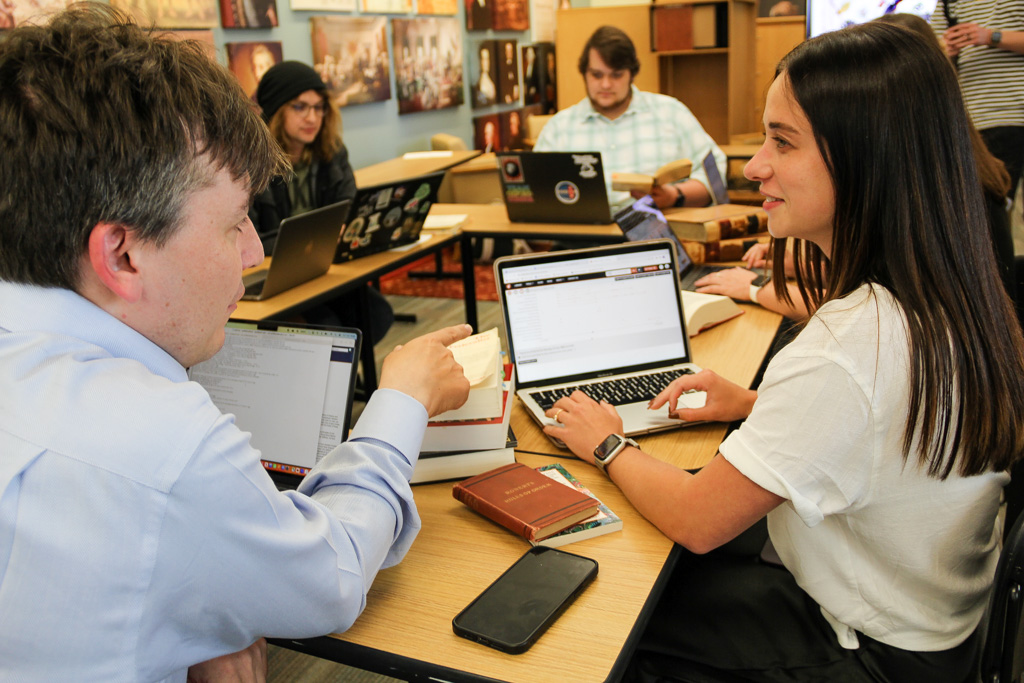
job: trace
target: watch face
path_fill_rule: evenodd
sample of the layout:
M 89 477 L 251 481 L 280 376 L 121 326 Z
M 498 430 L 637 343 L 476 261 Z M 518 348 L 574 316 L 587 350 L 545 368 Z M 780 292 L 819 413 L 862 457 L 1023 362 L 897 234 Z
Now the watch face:
M 623 439 L 617 434 L 611 434 L 595 449 L 594 454 L 595 458 L 603 461 L 607 459 L 610 455 L 620 443 Z

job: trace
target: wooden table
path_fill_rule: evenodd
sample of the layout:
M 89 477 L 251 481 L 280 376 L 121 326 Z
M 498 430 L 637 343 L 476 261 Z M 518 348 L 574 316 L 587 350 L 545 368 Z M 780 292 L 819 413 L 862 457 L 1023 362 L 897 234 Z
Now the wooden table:
M 290 289 L 263 301 L 240 301 L 233 317 L 238 319 L 259 320 L 284 317 L 298 313 L 318 304 L 327 302 L 346 292 L 359 288 L 387 273 L 458 242 L 460 235 L 457 231 L 431 231 L 426 238 L 407 249 L 400 248 L 366 256 L 348 262 L 332 265 L 326 274 Z M 361 356 L 365 387 L 370 393 L 376 386 L 376 368 L 372 341 L 365 335 L 363 340 Z M 359 320 L 369 321 L 368 302 L 363 288 L 360 300 Z M 260 267 L 267 267 L 270 261 L 269 256 Z M 368 329 L 368 325 L 361 325 L 362 329 Z
M 616 223 L 598 225 L 588 224 L 544 223 L 526 223 L 510 221 L 504 204 L 435 204 L 431 209 L 430 214 L 441 215 L 466 214 L 467 219 L 460 229 L 462 234 L 460 250 L 461 252 L 466 320 L 475 330 L 479 329 L 476 304 L 473 251 L 471 241 L 475 237 L 542 239 L 547 240 L 603 242 L 612 243 L 626 239 Z
M 362 168 L 354 172 L 357 187 L 364 188 L 403 180 L 442 171 L 467 161 L 481 154 L 480 150 L 450 150 L 419 153 L 414 153 Z
M 576 477 L 625 521 L 623 531 L 571 544 L 563 549 L 598 560 L 600 569 L 597 578 L 526 654 L 508 655 L 456 636 L 450 626 L 454 616 L 530 547 L 526 541 L 478 515 L 451 497 L 451 482 L 414 486 L 414 494 L 424 527 L 403 563 L 379 573 L 370 591 L 366 610 L 347 633 L 300 641 L 273 641 L 283 646 L 406 680 L 477 681 L 491 679 L 527 682 L 600 681 L 619 678 L 674 561 L 673 544 L 637 512 L 616 487 L 594 468 L 574 459 L 555 458 L 539 453 L 569 455 L 553 446 L 517 403 L 511 420 L 519 442 L 516 459 L 533 467 L 561 461 Z M 737 382 L 748 386 L 761 365 L 781 317 L 756 306 L 743 306 L 745 314 L 691 339 L 695 362 Z M 642 448 L 654 456 L 688 469 L 702 466 L 715 455 L 726 425 L 710 424 L 639 438 Z

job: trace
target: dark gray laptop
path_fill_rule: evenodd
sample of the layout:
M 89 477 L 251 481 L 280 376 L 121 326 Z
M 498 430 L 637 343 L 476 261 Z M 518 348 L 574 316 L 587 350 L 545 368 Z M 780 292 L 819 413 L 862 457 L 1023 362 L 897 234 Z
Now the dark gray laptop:
M 504 199 L 510 222 L 599 224 L 607 224 L 612 222 L 600 152 L 515 152 L 498 154 L 497 158 Z
M 552 423 L 543 413 L 559 398 L 579 389 L 596 400 L 604 399 L 615 406 L 623 420 L 625 435 L 644 434 L 693 424 L 668 417 L 667 409 L 647 410 L 647 403 L 676 377 L 699 371 L 692 361 L 679 288 L 674 245 L 665 239 L 594 248 L 558 251 L 497 259 L 494 266 L 510 354 L 515 367 L 518 396 L 530 416 L 541 425 Z M 679 407 L 702 408 L 706 396 L 701 391 L 680 396 Z
M 325 274 L 331 265 L 342 229 L 348 216 L 351 203 L 350 199 L 284 219 L 281 223 L 269 267 L 244 276 L 245 300 L 264 300 L 298 285 Z
M 439 188 L 445 173 L 440 172 L 366 188 L 360 188 L 353 202 L 349 220 L 343 232 L 334 257 L 335 264 L 387 250 L 417 241 L 429 210 L 436 201 Z
M 649 195 L 638 200 L 634 204 L 619 211 L 615 216 L 615 221 L 629 241 L 639 241 L 655 239 L 667 239 L 673 244 L 679 268 L 680 288 L 689 291 L 696 291 L 696 282 L 705 276 L 720 270 L 724 270 L 733 266 L 716 266 L 704 264 L 695 264 L 666 221 L 663 214 L 654 205 Z

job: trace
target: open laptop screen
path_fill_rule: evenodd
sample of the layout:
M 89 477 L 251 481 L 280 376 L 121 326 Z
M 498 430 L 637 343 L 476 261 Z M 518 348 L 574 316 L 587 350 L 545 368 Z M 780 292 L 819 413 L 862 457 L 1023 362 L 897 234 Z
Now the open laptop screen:
M 189 369 L 189 377 L 203 386 L 221 412 L 235 414 L 237 426 L 252 434 L 251 444 L 261 451 L 263 465 L 268 471 L 303 476 L 324 456 L 347 437 L 361 335 L 357 329 L 308 325 L 232 320 L 226 326 L 224 346 L 215 356 Z
M 554 252 L 534 258 L 514 259 L 498 264 L 498 283 L 503 297 L 509 348 L 515 362 L 518 384 L 523 385 L 598 373 L 604 375 L 690 361 L 672 245 L 666 241 L 653 241 L 608 248 Z
M 715 159 L 712 153 L 708 153 L 702 163 L 702 165 L 709 183 L 715 204 L 727 204 L 730 200 L 726 185 L 721 176 Z

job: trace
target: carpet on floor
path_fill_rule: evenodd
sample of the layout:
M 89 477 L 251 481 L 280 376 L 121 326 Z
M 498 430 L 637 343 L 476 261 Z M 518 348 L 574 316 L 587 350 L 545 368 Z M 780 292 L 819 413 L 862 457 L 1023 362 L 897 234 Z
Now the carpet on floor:
M 458 275 L 458 277 L 435 278 L 429 277 L 409 277 L 410 272 L 425 273 L 436 272 L 436 261 L 433 255 L 425 257 L 410 264 L 385 275 L 380 278 L 380 291 L 386 295 L 396 295 L 462 299 L 464 289 L 461 277 L 461 262 L 452 248 L 442 250 L 442 263 L 444 271 Z M 498 301 L 492 264 L 474 265 L 476 289 L 476 299 L 482 301 Z

